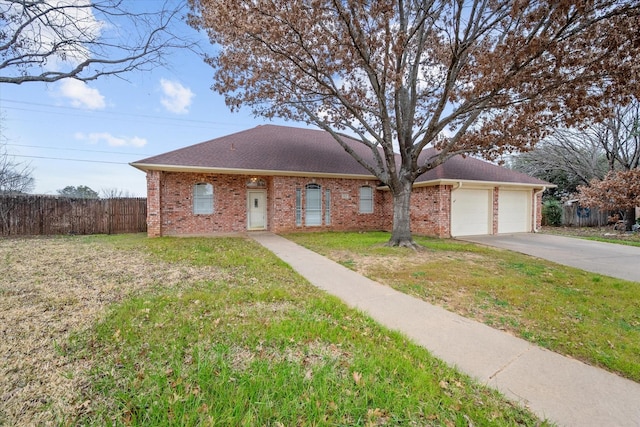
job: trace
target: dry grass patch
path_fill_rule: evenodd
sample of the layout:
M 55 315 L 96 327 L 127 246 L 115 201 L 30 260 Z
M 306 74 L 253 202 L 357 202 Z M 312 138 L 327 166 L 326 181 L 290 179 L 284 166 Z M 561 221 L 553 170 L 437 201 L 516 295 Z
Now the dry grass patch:
M 165 263 L 154 260 L 140 252 L 119 251 L 90 240 L 62 238 L 35 238 L 31 239 L 0 239 L 0 370 L 0 425 L 56 425 L 61 414 L 72 412 L 69 407 L 80 407 L 83 403 L 75 400 L 87 383 L 88 360 L 67 358 L 63 349 L 71 335 L 86 329 L 104 314 L 107 306 L 132 294 L 158 286 L 176 286 L 184 282 L 213 280 L 218 274 L 215 269 Z

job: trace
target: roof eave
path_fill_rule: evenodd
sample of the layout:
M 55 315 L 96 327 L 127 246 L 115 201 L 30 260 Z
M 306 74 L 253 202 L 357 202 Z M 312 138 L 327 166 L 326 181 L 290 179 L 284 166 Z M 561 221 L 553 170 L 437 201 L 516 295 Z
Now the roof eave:
M 461 186 L 458 188 L 473 187 L 494 187 L 498 186 L 503 187 L 531 188 L 539 190 L 558 187 L 556 185 L 549 183 L 529 183 L 500 181 L 483 181 L 463 179 L 439 179 L 435 180 L 431 180 L 414 183 L 413 188 L 426 187 L 441 185 L 448 185 Z M 383 190 L 388 190 L 388 186 L 381 186 L 377 188 Z
M 443 185 L 456 185 L 460 183 L 475 186 L 494 186 L 511 187 L 534 188 L 553 188 L 557 186 L 550 183 L 528 183 L 520 182 L 498 181 L 484 181 L 460 179 L 440 179 L 436 180 L 433 180 L 415 183 L 415 187 Z
M 263 169 L 218 168 L 210 167 L 157 164 L 153 164 L 134 162 L 129 165 L 145 172 L 152 170 L 172 172 L 207 173 L 243 175 L 289 176 L 302 177 L 335 178 L 340 178 L 363 179 L 368 180 L 377 179 L 374 175 L 356 174 L 334 173 L 321 172 L 299 171 L 269 170 Z

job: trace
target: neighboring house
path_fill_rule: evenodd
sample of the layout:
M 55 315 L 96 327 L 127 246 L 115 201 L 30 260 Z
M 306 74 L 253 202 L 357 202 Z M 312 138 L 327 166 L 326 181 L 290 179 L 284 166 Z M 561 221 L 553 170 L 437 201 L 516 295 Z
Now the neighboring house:
M 393 207 L 391 194 L 372 174 L 355 160 L 325 131 L 270 125 L 263 125 L 254 128 L 138 161 L 130 165 L 147 172 L 148 236 L 153 237 L 167 235 L 195 235 L 256 230 L 280 232 L 324 230 L 391 230 Z M 541 220 L 541 192 L 552 184 L 475 158 L 457 156 L 423 175 L 415 183 L 411 201 L 412 233 L 442 237 L 535 231 Z M 354 140 L 351 148 L 365 158 L 372 159 L 373 155 L 368 148 Z

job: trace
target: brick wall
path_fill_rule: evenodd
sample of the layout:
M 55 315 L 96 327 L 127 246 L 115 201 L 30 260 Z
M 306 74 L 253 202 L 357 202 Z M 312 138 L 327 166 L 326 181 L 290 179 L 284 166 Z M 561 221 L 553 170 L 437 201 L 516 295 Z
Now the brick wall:
M 542 192 L 539 192 L 536 196 L 536 192 L 534 191 L 532 196 L 534 205 L 532 211 L 533 219 L 532 224 L 536 224 L 533 230 L 534 232 L 540 229 L 542 225 Z
M 411 220 L 412 232 L 416 234 L 443 237 L 450 237 L 450 216 L 451 194 L 451 186 L 440 185 L 431 187 L 420 187 L 414 188 L 411 200 Z
M 235 175 L 229 175 L 149 171 L 147 175 L 148 193 L 148 236 L 153 237 L 164 235 L 186 235 L 228 232 L 242 232 L 247 230 L 246 198 L 248 181 L 252 178 L 259 178 L 265 181 L 267 193 L 267 229 L 274 232 L 313 231 L 391 230 L 393 210 L 391 192 L 375 190 L 377 184 L 376 180 Z M 411 206 L 412 233 L 450 238 L 450 226 L 451 186 L 416 187 L 412 195 Z M 305 225 L 305 186 L 312 183 L 321 186 L 323 212 L 321 226 L 309 226 Z M 198 183 L 211 183 L 214 189 L 214 213 L 209 215 L 193 215 L 193 186 Z M 370 214 L 359 213 L 360 186 L 369 185 L 374 189 L 374 212 Z M 493 233 L 497 234 L 499 189 L 494 187 L 492 205 Z M 302 225 L 296 225 L 296 188 L 301 189 L 302 215 Z M 330 190 L 331 222 L 326 225 L 324 212 L 326 189 Z M 537 214 L 533 223 L 540 226 L 541 194 L 534 201 L 537 207 L 531 210 Z
M 149 171 L 147 174 L 147 233 L 149 237 L 158 237 L 162 235 L 160 208 L 161 204 L 161 180 L 163 172 L 159 171 Z
M 372 230 L 390 230 L 391 218 L 387 205 L 390 198 L 387 193 L 375 190 L 377 182 L 373 180 L 341 179 L 327 178 L 280 177 L 273 177 L 271 191 L 273 202 L 269 207 L 270 229 L 275 232 L 335 230 L 333 231 Z M 321 188 L 323 212 L 321 226 L 306 226 L 304 209 L 302 215 L 302 225 L 296 225 L 295 205 L 296 199 L 296 188 L 301 190 L 301 203 L 304 208 L 306 201 L 305 186 L 309 184 L 318 184 Z M 369 186 L 373 188 L 374 204 L 373 213 L 363 214 L 359 212 L 360 187 Z M 330 192 L 330 224 L 326 225 L 324 212 L 326 192 L 328 188 Z
M 266 182 L 267 196 L 267 229 L 274 232 L 334 230 L 338 231 L 359 230 L 389 230 L 391 226 L 390 196 L 388 192 L 375 191 L 377 182 L 373 180 L 260 176 L 165 172 L 150 171 L 147 176 L 149 199 L 148 209 L 149 237 L 165 235 L 192 235 L 225 232 L 241 232 L 247 230 L 246 198 L 248 181 L 252 178 L 260 178 Z M 303 208 L 305 205 L 305 185 L 312 183 L 320 185 L 323 205 L 322 226 L 306 226 L 304 211 L 302 217 L 302 225 L 296 225 L 296 212 L 295 208 L 296 188 L 301 188 Z M 214 193 L 214 213 L 206 215 L 194 215 L 193 210 L 193 186 L 198 183 L 209 183 L 213 185 Z M 369 185 L 374 189 L 374 212 L 370 214 L 359 214 L 359 196 L 360 186 Z M 326 225 L 324 212 L 326 189 L 331 190 L 330 200 L 331 214 L 330 224 Z
M 494 187 L 492 194 L 493 199 L 492 202 L 492 212 L 491 216 L 492 220 L 492 234 L 498 234 L 499 218 L 499 191 L 500 191 L 499 187 Z
M 220 175 L 212 174 L 163 172 L 160 191 L 161 197 L 161 235 L 182 235 L 203 234 L 219 232 L 234 232 L 246 230 L 246 183 L 249 177 L 240 175 Z M 213 185 L 214 203 L 214 209 L 212 214 L 193 214 L 193 186 L 198 183 L 208 183 Z

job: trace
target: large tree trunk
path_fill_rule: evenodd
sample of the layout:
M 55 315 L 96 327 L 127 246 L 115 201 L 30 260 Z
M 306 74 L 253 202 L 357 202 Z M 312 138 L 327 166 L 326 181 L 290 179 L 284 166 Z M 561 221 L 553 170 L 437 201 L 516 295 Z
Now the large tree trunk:
M 410 204 L 413 182 L 403 182 L 396 190 L 392 189 L 393 199 L 393 225 L 391 238 L 387 244 L 389 246 L 393 246 L 410 247 L 415 249 L 418 245 L 412 240 L 410 213 Z
M 633 229 L 633 224 L 635 224 L 635 207 L 631 207 L 626 210 L 625 215 L 625 230 L 628 231 L 632 231 Z

